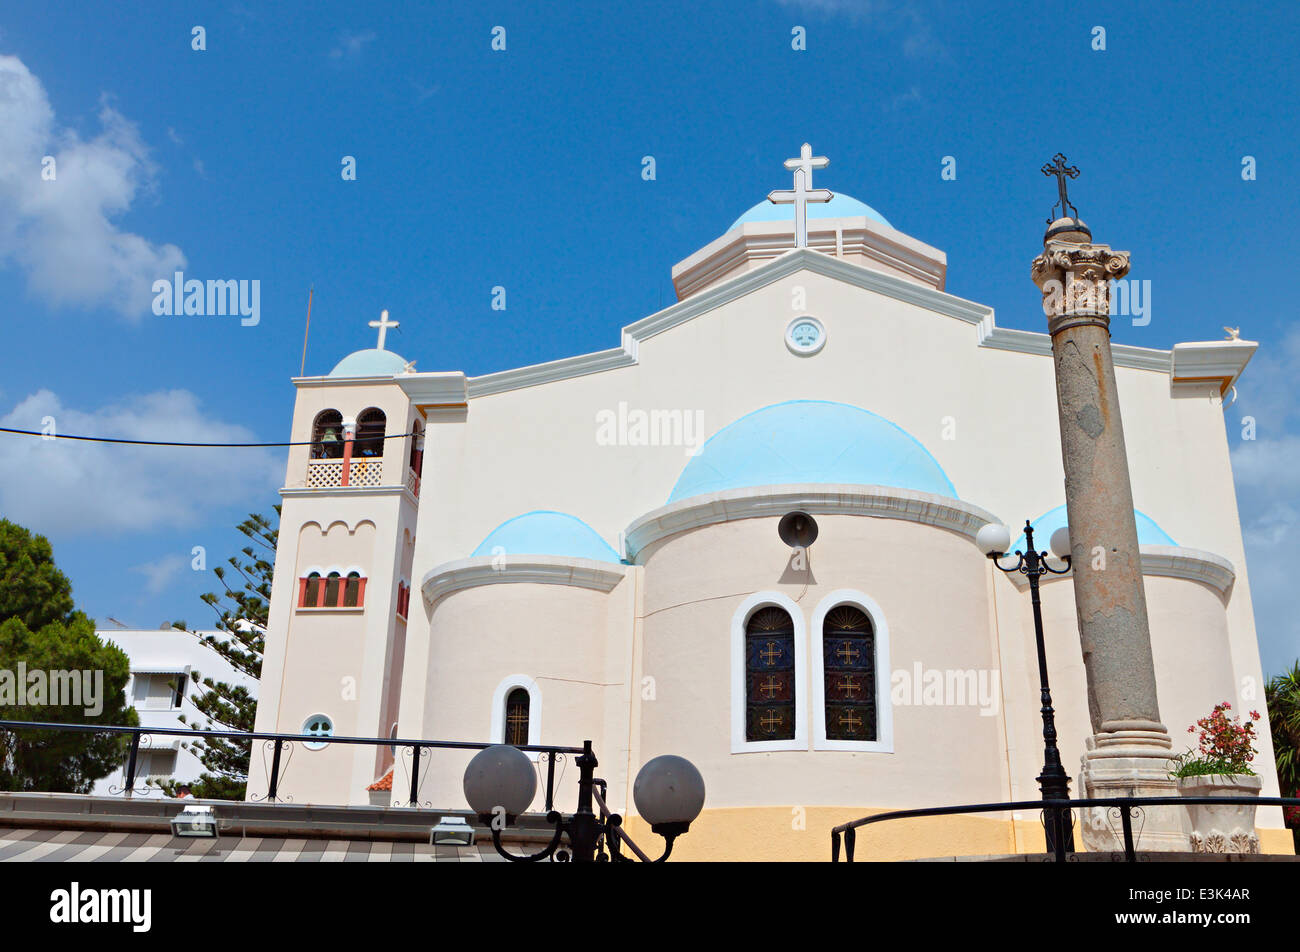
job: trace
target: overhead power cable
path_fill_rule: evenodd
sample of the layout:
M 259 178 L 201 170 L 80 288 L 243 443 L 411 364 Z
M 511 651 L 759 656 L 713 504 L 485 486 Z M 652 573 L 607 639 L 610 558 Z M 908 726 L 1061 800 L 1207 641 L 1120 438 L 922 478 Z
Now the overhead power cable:
M 36 436 L 48 439 L 54 439 L 104 443 L 167 447 L 214 448 L 264 448 L 320 445 L 325 442 L 345 442 L 341 440 L 331 441 L 265 442 L 247 443 L 220 443 L 196 442 L 157 441 L 52 433 L 4 427 L 0 427 L 0 432 L 21 435 Z M 382 439 L 396 439 L 418 435 L 414 433 L 401 433 L 397 434 L 385 434 Z M 369 442 L 379 438 L 369 436 L 353 442 Z

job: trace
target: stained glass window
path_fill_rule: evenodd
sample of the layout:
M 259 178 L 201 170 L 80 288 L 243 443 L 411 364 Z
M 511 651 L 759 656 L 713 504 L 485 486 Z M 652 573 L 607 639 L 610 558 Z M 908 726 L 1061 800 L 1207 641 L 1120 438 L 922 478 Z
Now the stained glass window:
M 504 743 L 516 746 L 528 744 L 530 699 L 528 691 L 523 688 L 516 688 L 509 693 L 506 701 L 505 732 Z
M 873 741 L 877 740 L 875 649 L 874 629 L 868 615 L 854 606 L 838 605 L 827 614 L 823 627 L 823 666 L 826 738 L 834 740 Z
M 789 614 L 781 608 L 770 606 L 759 609 L 752 615 L 746 627 L 746 741 L 789 740 L 795 737 L 795 692 L 794 626 Z

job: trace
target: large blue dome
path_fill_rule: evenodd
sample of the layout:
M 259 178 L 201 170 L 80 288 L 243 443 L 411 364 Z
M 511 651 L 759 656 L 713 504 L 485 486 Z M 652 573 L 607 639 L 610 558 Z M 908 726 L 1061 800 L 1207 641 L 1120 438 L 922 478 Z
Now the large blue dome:
M 935 459 L 919 441 L 890 421 L 858 407 L 834 402 L 802 400 L 772 405 L 749 414 L 723 428 L 706 441 L 697 456 L 682 471 L 668 502 L 723 490 L 764 485 L 811 483 L 878 485 L 922 491 L 957 499 L 957 491 Z
M 1067 510 L 1066 505 L 1061 505 L 1046 513 L 1031 522 L 1035 537 L 1035 548 L 1042 552 L 1048 550 L 1052 533 L 1068 523 Z M 1176 546 L 1177 544 L 1156 522 L 1142 512 L 1134 510 L 1139 545 L 1151 545 Z M 1020 551 L 1024 552 L 1026 548 L 1026 539 L 1022 530 L 1017 540 L 1011 545 L 1010 552 Z
M 618 563 L 622 561 L 617 552 L 593 529 L 577 517 L 562 512 L 537 510 L 517 516 L 503 523 L 489 533 L 473 552 L 472 556 L 506 555 L 550 555 Z
M 855 217 L 864 217 L 889 227 L 893 227 L 882 215 L 866 204 L 843 193 L 834 193 L 830 202 L 808 204 L 808 219 Z M 794 208 L 792 204 L 776 204 L 764 199 L 733 222 L 728 231 L 748 222 L 794 221 Z

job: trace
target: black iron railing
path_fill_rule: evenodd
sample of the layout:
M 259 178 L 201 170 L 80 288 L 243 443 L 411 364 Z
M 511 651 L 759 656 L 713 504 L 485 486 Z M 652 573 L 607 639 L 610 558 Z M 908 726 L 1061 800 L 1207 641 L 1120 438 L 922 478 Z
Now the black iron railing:
M 832 862 L 839 862 L 842 836 L 846 862 L 854 862 L 858 829 L 873 824 L 903 819 L 1023 810 L 1042 811 L 1044 824 L 1055 833 L 1053 857 L 1056 862 L 1066 862 L 1069 855 L 1062 832 L 1066 816 L 1072 808 L 1102 807 L 1114 812 L 1120 823 L 1124 861 L 1136 862 L 1136 850 L 1133 832 L 1134 810 L 1140 818 L 1143 808 L 1150 806 L 1219 805 L 1240 805 L 1300 807 L 1300 798 L 1223 796 L 1219 797 L 1172 797 L 1130 797 L 1033 800 L 889 811 L 838 825 L 832 829 Z
M 411 754 L 410 797 L 405 806 L 419 807 L 420 763 L 423 754 L 433 750 L 481 750 L 494 745 L 489 743 L 392 738 L 366 738 L 326 735 L 250 732 L 158 727 L 136 727 L 0 720 L 0 731 L 28 730 L 130 735 L 123 789 L 119 792 L 129 798 L 136 792 L 135 781 L 142 740 L 153 735 L 187 737 L 196 740 L 219 738 L 237 741 L 262 742 L 271 753 L 267 792 L 264 798 L 252 796 L 248 799 L 275 802 L 281 799 L 279 787 L 285 766 L 283 755 L 296 742 L 315 745 L 356 744 L 400 749 Z M 554 810 L 555 774 L 556 763 L 568 755 L 581 755 L 585 748 L 539 745 L 519 745 L 520 750 L 537 753 L 546 760 L 545 789 L 545 811 Z

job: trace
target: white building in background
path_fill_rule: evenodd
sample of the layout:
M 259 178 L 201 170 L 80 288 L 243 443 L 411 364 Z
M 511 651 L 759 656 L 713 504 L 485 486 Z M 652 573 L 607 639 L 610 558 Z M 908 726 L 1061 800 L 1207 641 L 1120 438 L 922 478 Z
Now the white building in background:
M 297 378 L 257 728 L 261 731 L 570 746 L 592 739 L 611 800 L 636 838 L 644 829 L 629 792 L 638 767 L 658 754 L 682 754 L 700 768 L 708 788 L 705 811 L 674 854 L 702 859 L 824 858 L 830 826 L 877 810 L 1037 798 L 1042 741 L 1031 603 L 1023 578 L 995 570 L 974 541 L 985 523 L 1033 524 L 1042 549 L 1063 520 L 1063 469 L 1049 336 L 997 325 L 992 308 L 948 291 L 946 253 L 903 232 L 870 207 L 840 192 L 796 218 L 790 206 L 761 202 L 671 269 L 678 302 L 627 325 L 613 348 L 484 376 L 422 371 L 384 346 L 386 311 L 376 347 L 347 355 L 326 375 Z M 1161 712 L 1174 737 L 1225 698 L 1240 711 L 1266 706 L 1222 403 L 1258 345 L 1232 340 L 1179 343 L 1169 350 L 1114 344 Z M 365 804 L 377 793 L 396 805 L 411 799 L 410 748 L 317 743 L 300 747 L 278 778 L 296 803 Z M 1062 758 L 1076 781 L 1091 729 L 1073 585 L 1049 575 L 1041 594 Z M 874 833 L 878 859 L 1042 849 L 1037 816 L 928 818 Z M 420 760 L 419 802 L 463 809 L 462 773 L 470 752 L 437 751 Z M 1020 319 L 1046 326 L 1028 265 L 1042 226 L 1026 219 Z M 792 510 L 812 514 L 821 532 L 805 552 L 790 551 L 777 528 Z M 1277 809 L 1258 812 L 1265 851 L 1292 849 Z M 1262 731 L 1256 768 L 1276 796 L 1270 737 Z M 267 767 L 254 757 L 248 794 L 266 796 Z M 571 804 L 577 771 L 568 763 L 556 803 Z M 1123 247 L 1122 222 L 1103 237 Z M 610 231 L 636 224 L 596 220 Z
M 206 690 L 192 681 L 192 672 L 198 671 L 203 679 L 244 686 L 256 697 L 258 682 L 232 667 L 223 657 L 201 642 L 191 633 L 172 628 L 152 630 L 146 629 L 102 630 L 97 632 L 102 641 L 114 643 L 129 657 L 130 677 L 125 688 L 128 703 L 137 710 L 141 727 L 194 728 L 206 726 L 206 719 L 194 704 L 194 697 Z M 203 771 L 203 765 L 195 755 L 181 747 L 181 738 L 167 735 L 151 735 L 143 742 L 137 759 L 136 784 L 137 791 L 148 780 L 156 782 L 171 779 L 181 782 L 195 781 Z M 125 760 L 120 769 L 95 783 L 93 795 L 119 794 L 124 789 L 126 765 Z M 201 631 L 200 635 L 221 635 L 219 631 Z M 179 720 L 182 715 L 189 721 L 188 725 Z

